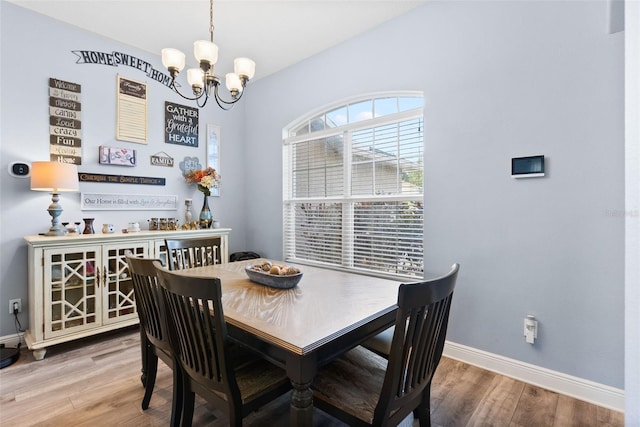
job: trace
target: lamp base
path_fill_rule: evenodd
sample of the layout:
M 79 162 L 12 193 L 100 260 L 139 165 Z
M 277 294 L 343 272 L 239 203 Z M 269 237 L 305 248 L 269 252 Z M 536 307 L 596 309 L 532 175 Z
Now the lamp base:
M 59 194 L 53 191 L 52 196 L 52 202 L 47 209 L 52 218 L 51 222 L 51 226 L 49 230 L 45 235 L 48 236 L 65 236 L 65 228 L 61 224 L 59 218 L 63 210 L 59 203 Z
M 56 227 L 52 227 L 45 233 L 43 234 L 46 236 L 62 236 L 66 235 L 65 229 L 62 227 L 54 228 Z

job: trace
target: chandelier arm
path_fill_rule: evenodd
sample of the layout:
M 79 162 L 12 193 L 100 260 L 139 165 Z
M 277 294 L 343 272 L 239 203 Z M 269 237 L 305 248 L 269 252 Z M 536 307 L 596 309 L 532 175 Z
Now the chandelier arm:
M 220 97 L 218 90 L 218 86 L 216 86 L 214 90 L 214 98 L 216 102 L 220 108 L 226 111 L 230 110 L 234 106 L 236 101 L 230 102 L 226 101 Z
M 196 104 L 199 108 L 203 108 L 206 104 L 209 98 L 208 94 L 207 96 L 204 96 L 204 101 L 200 105 L 200 99 L 202 99 L 203 97 L 196 99 Z
M 186 96 L 181 93 L 177 88 L 175 85 L 175 80 L 172 80 L 171 86 L 170 86 L 172 90 L 183 98 L 187 100 L 194 101 L 196 101 L 203 97 L 204 94 L 205 96 L 205 92 L 203 89 L 203 91 L 200 95 L 192 97 Z
M 221 97 L 218 91 L 218 87 L 216 87 L 214 93 L 216 100 L 227 105 L 233 105 L 239 101 L 242 97 L 244 93 L 244 90 L 240 92 L 238 96 L 231 101 L 226 100 Z

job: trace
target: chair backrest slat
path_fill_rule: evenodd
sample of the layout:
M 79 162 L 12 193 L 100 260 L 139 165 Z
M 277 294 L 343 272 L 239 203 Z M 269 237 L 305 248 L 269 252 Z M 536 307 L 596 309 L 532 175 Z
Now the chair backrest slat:
M 155 265 L 166 303 L 170 327 L 170 335 L 174 348 L 184 370 L 195 381 L 206 387 L 231 396 L 239 403 L 240 393 L 227 355 L 227 331 L 221 301 L 221 284 L 219 278 L 194 277 L 182 275 L 162 268 L 157 262 Z
M 162 293 L 157 278 L 153 262 L 159 262 L 158 260 L 139 258 L 132 255 L 127 255 L 127 261 L 132 279 L 137 310 L 141 321 L 141 326 L 145 331 L 148 339 L 153 345 L 162 349 L 168 354 L 172 354 L 169 339 L 168 329 L 165 320 L 164 305 L 162 299 Z
M 214 236 L 216 237 L 180 239 L 165 239 L 165 245 L 167 249 L 167 253 L 168 265 L 170 270 L 180 270 L 184 269 L 217 264 L 221 263 L 221 244 L 222 240 L 220 236 Z
M 446 334 L 451 302 L 459 268 L 455 263 L 450 272 L 443 277 L 419 283 L 402 284 L 399 289 L 398 298 L 398 308 L 394 332 L 383 386 L 374 416 L 374 425 L 396 425 L 408 414 L 406 410 L 396 410 L 402 407 L 415 407 L 406 403 L 419 401 L 425 388 L 429 387 L 435 371 L 442 355 Z

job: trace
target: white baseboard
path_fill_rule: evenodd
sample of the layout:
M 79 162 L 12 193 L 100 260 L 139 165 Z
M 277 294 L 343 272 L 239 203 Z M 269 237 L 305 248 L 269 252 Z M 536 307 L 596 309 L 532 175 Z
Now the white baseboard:
M 444 356 L 531 384 L 620 412 L 624 412 L 624 390 L 601 384 L 516 360 L 452 342 L 446 341 L 443 353 Z M 0 342 L 8 346 L 15 347 L 19 341 L 24 341 L 22 332 L 19 336 L 14 334 L 7 336 L 0 337 Z
M 447 341 L 443 352 L 444 356 L 537 386 L 620 412 L 624 412 L 624 390 L 605 385 L 526 363 L 466 346 Z
M 19 342 L 23 342 L 24 344 L 24 339 L 23 337 L 24 333 L 19 333 L 21 334 L 13 334 L 6 336 L 1 336 L 0 339 L 0 343 L 3 344 L 8 347 L 16 347 Z

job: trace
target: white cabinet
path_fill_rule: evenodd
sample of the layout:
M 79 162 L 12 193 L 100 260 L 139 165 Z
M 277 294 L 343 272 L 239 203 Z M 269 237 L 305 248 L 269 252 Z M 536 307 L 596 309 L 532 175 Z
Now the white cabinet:
M 57 237 L 39 236 L 26 236 L 29 253 L 29 328 L 25 333 L 25 339 L 36 360 L 44 358 L 48 346 L 139 323 L 133 289 L 126 261 L 125 255 L 128 250 L 138 256 L 166 259 L 164 238 L 200 238 L 210 236 L 221 236 L 221 262 L 228 260 L 228 235 L 231 229 L 209 229 L 205 230 L 166 231 L 143 231 L 135 233 L 72 235 Z

